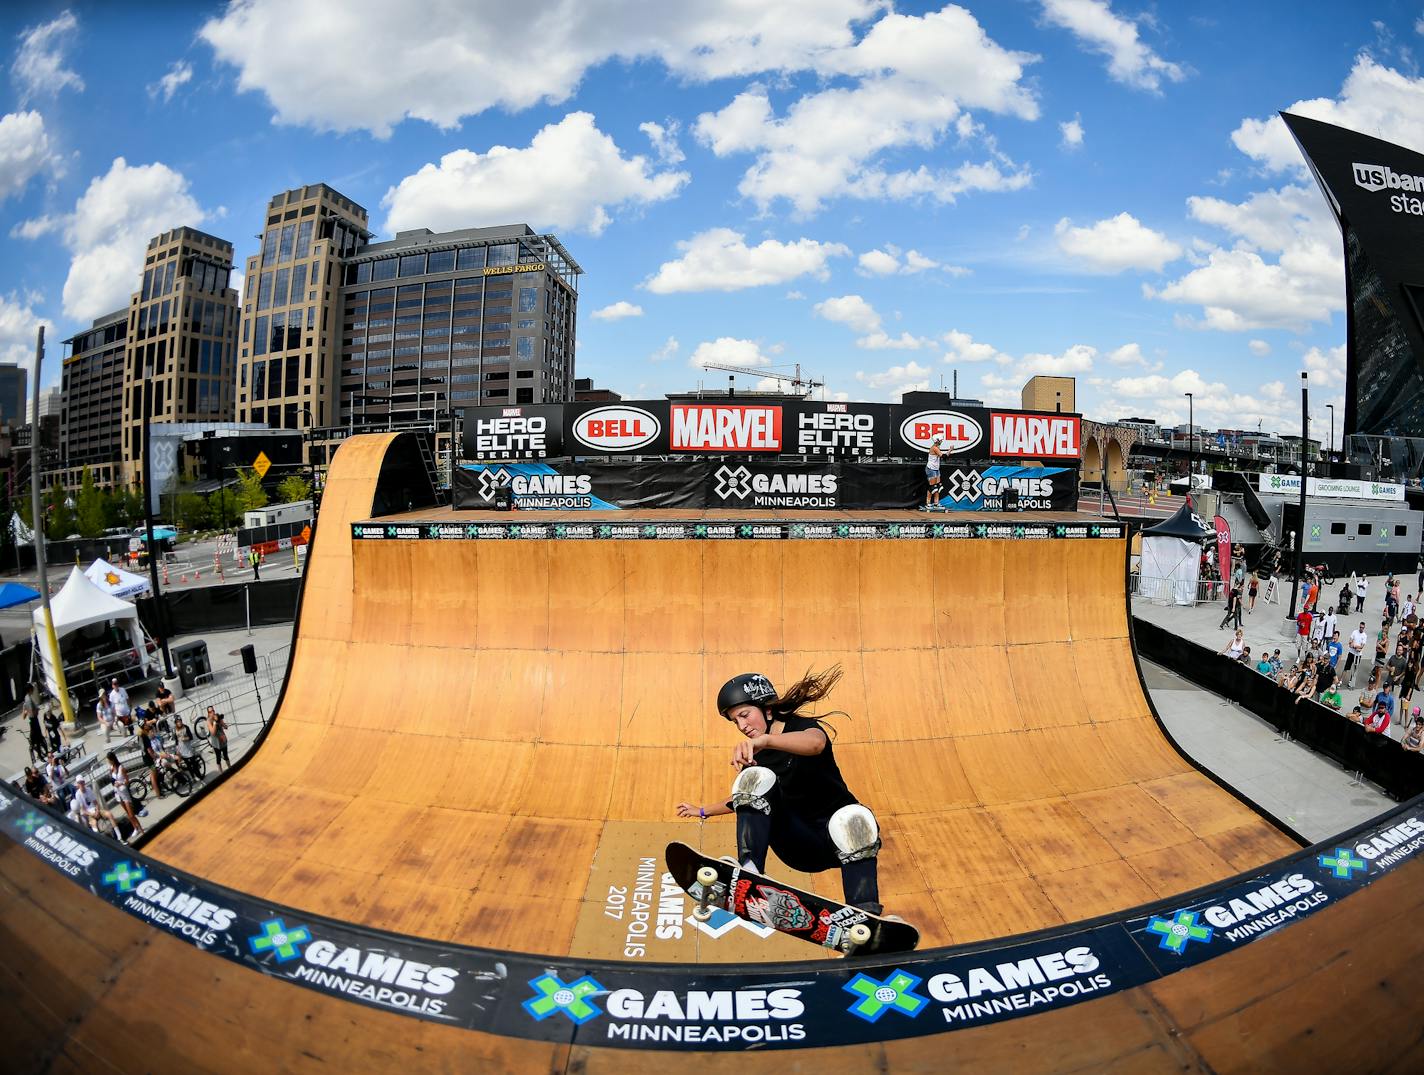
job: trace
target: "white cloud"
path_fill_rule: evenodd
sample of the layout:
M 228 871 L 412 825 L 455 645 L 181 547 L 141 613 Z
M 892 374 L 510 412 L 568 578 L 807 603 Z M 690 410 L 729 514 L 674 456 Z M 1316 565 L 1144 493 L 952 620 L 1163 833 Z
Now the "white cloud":
M 66 66 L 65 52 L 71 44 L 79 23 L 72 12 L 66 10 L 50 22 L 28 28 L 19 35 L 20 45 L 11 73 L 19 91 L 21 104 L 37 98 L 56 95 L 59 91 L 68 88 L 82 92 L 85 83 L 76 72 Z
M 625 300 L 621 300 L 592 312 L 590 316 L 595 319 L 610 321 L 643 316 L 644 312 L 641 306 L 630 303 Z
M 1226 331 L 1245 331 L 1274 327 L 1301 331 L 1314 322 L 1328 322 L 1332 313 L 1343 308 L 1343 276 L 1338 231 L 1324 201 L 1314 189 L 1303 184 L 1253 193 L 1239 205 L 1213 198 L 1193 197 L 1187 201 L 1193 218 L 1224 230 L 1233 240 L 1231 247 L 1205 245 L 1193 271 L 1157 290 L 1144 288 L 1147 297 L 1203 307 L 1202 327 Z
M 1084 130 L 1080 116 L 1076 115 L 1072 120 L 1060 123 L 1061 143 L 1066 149 L 1078 149 L 1084 142 Z
M 156 82 L 147 87 L 150 97 L 160 98 L 165 102 L 171 101 L 178 89 L 190 82 L 193 76 L 193 69 L 190 63 L 181 60 L 175 62 L 165 74 Z
M 1116 273 L 1129 269 L 1161 271 L 1164 266 L 1182 255 L 1182 248 L 1164 235 L 1145 226 L 1129 213 L 1121 212 L 1117 216 L 1098 221 L 1089 227 L 1074 227 L 1066 217 L 1059 220 L 1054 230 L 1059 248 L 1089 272 Z
M 1379 64 L 1368 52 L 1359 54 L 1337 97 L 1300 100 L 1283 110 L 1358 131 L 1386 140 L 1418 149 L 1424 146 L 1424 77 L 1411 77 Z M 1239 150 L 1269 170 L 1307 173 L 1304 158 L 1278 114 L 1265 119 L 1245 119 L 1230 137 Z
M 0 294 L 0 363 L 17 365 L 32 371 L 37 331 L 40 326 L 45 326 L 47 350 L 53 355 L 58 349 L 59 341 L 53 337 L 50 322 L 35 312 L 33 307 L 38 301 L 38 296 L 30 295 L 23 296 L 12 293 L 8 295 Z
M 543 127 L 523 149 L 496 145 L 483 154 L 464 148 L 445 154 L 438 164 L 427 164 L 388 190 L 381 203 L 388 209 L 385 227 L 391 232 L 422 226 L 437 230 L 528 220 L 532 225 L 600 234 L 611 221 L 610 209 L 651 203 L 673 197 L 688 180 L 686 172 L 652 170 L 644 156 L 625 157 L 611 137 L 598 129 L 591 113 L 573 111 L 558 122 Z
M 1038 57 L 1004 49 L 992 40 L 967 10 L 951 5 L 923 16 L 886 14 L 852 47 L 828 51 L 817 59 L 820 72 L 858 78 L 858 83 L 807 93 L 777 117 L 766 89 L 752 88 L 740 94 L 721 110 L 700 115 L 694 131 L 719 156 L 751 152 L 757 157 L 740 182 L 738 191 L 764 208 L 778 199 L 788 199 L 799 213 L 812 213 L 828 198 L 845 196 L 873 199 L 931 198 L 947 203 L 968 191 L 1022 189 L 1032 178 L 985 139 L 990 158 L 945 169 L 886 170 L 875 162 L 886 150 L 907 148 L 932 149 L 952 128 L 964 142 L 980 129 L 965 112 L 975 109 L 1027 119 L 1037 119 L 1038 107 L 1031 90 L 1022 83 L 1024 68 Z
M 1253 339 L 1248 342 L 1248 348 L 1252 354 L 1258 357 L 1263 357 L 1270 354 L 1271 350 L 1270 344 L 1266 341 L 1258 339 Z
M 69 214 L 32 221 L 21 236 L 29 238 L 58 229 L 73 257 L 63 291 L 63 313 L 74 320 L 88 320 L 127 305 L 130 295 L 140 288 L 147 240 L 176 226 L 203 224 L 206 214 L 190 193 L 186 177 L 161 163 L 131 166 L 121 157 L 115 159 L 106 175 L 94 177 Z
M 47 168 L 55 171 L 59 166 L 56 153 L 45 127 L 41 114 L 35 110 L 8 114 L 0 119 L 0 201 L 20 193 L 34 176 Z
M 941 267 L 940 263 L 914 250 L 902 251 L 892 244 L 886 244 L 885 249 L 875 249 L 862 254 L 858 258 L 859 271 L 862 275 L 873 276 L 910 275 Z M 944 266 L 946 272 L 955 275 L 967 274 L 968 270 L 953 266 Z
M 651 121 L 640 124 L 638 129 L 648 136 L 654 150 L 661 162 L 668 165 L 680 164 L 686 157 L 678 145 L 677 138 L 680 131 L 680 124 L 675 120 L 668 120 L 665 126 Z
M 242 0 L 204 24 L 198 33 L 221 61 L 238 68 L 238 90 L 265 94 L 280 122 L 334 130 L 366 129 L 381 138 L 408 116 L 451 130 L 464 118 L 497 107 L 512 111 L 568 100 L 588 70 L 610 60 L 656 59 L 681 79 L 698 81 L 811 68 L 827 53 L 854 45 L 854 25 L 876 14 L 880 0 L 783 0 L 775 4 L 754 4 L 741 0 L 709 0 L 696 4 L 628 4 L 615 0 L 586 0 L 574 5 L 541 0 L 516 7 L 435 0 L 409 0 L 399 5 L 380 0 L 346 0 L 337 18 L 326 0 Z
M 1312 388 L 1343 388 L 1346 378 L 1346 346 L 1342 344 L 1322 351 L 1319 347 L 1311 347 L 1303 357 L 1302 362 L 1310 376 L 1310 384 Z
M 884 370 L 872 373 L 857 371 L 855 375 L 857 381 L 872 390 L 888 390 L 887 395 L 896 398 L 908 391 L 925 390 L 929 388 L 931 370 L 912 361 L 904 365 L 896 365 Z
M 948 346 L 943 358 L 944 362 L 958 365 L 992 361 L 1002 366 L 1010 364 L 1014 361 L 1012 356 L 1005 354 L 989 344 L 976 342 L 970 335 L 958 330 L 952 330 L 943 335 L 942 339 Z
M 673 336 L 669 336 L 663 344 L 648 357 L 654 363 L 665 361 L 675 356 L 680 350 L 679 341 Z
M 893 337 L 882 331 L 878 330 L 856 339 L 856 347 L 869 350 L 901 350 L 920 349 L 933 346 L 933 341 L 912 335 L 908 332 L 903 332 L 897 337 Z
M 1087 372 L 1092 369 L 1094 359 L 1097 353 L 1096 349 L 1088 345 L 1076 344 L 1069 347 L 1061 354 L 1035 353 L 1026 354 L 1019 362 L 1016 373 L 1021 381 L 1035 375 L 1066 376 Z
M 1109 77 L 1123 84 L 1152 92 L 1160 92 L 1162 81 L 1181 82 L 1186 76 L 1186 70 L 1178 64 L 1164 59 L 1139 39 L 1137 23 L 1114 14 L 1106 0 L 1043 0 L 1044 15 L 1049 22 L 1070 31 L 1087 50 L 1107 57 Z
M 728 291 L 784 283 L 806 274 L 824 280 L 829 274 L 827 263 L 830 258 L 849 255 L 849 249 L 840 243 L 822 243 L 805 238 L 788 243 L 768 239 L 754 246 L 747 246 L 743 234 L 728 228 L 714 228 L 677 243 L 682 257 L 663 264 L 642 286 L 655 293 L 710 291 Z
M 864 334 L 875 332 L 881 328 L 882 320 L 877 311 L 860 295 L 851 294 L 827 299 L 814 305 L 813 309 L 816 314 L 827 320 L 846 325 L 856 332 Z
M 878 276 L 886 276 L 893 275 L 899 271 L 901 267 L 898 258 L 884 250 L 875 249 L 862 254 L 858 258 L 859 267 L 863 274 Z
M 784 297 L 788 300 L 804 300 L 806 296 L 801 291 L 792 289 L 787 292 Z
M 771 358 L 763 352 L 757 341 L 728 337 L 720 337 L 715 340 L 701 342 L 693 352 L 688 363 L 691 368 L 704 368 L 709 364 L 726 365 L 742 367 L 757 367 L 771 364 Z
M 1147 363 L 1146 359 L 1142 352 L 1139 344 L 1132 342 L 1123 345 L 1108 353 L 1106 357 L 1110 364 L 1122 366 L 1131 365 L 1140 365 L 1145 367 Z
M 1148 414 L 1166 423 L 1185 423 L 1188 417 L 1187 392 L 1193 393 L 1191 411 L 1194 422 L 1207 429 L 1255 429 L 1292 434 L 1299 433 L 1299 396 L 1279 380 L 1264 383 L 1254 391 L 1241 391 L 1219 381 L 1209 381 L 1194 369 L 1185 369 L 1170 377 L 1158 374 L 1123 378 L 1110 382 L 1112 397 L 1104 401 L 1101 410 L 1111 414 Z M 1332 402 L 1342 411 L 1342 400 L 1324 399 L 1318 403 Z M 1339 362 L 1343 370 L 1343 350 L 1341 346 Z M 1323 356 L 1326 362 L 1333 361 L 1333 356 Z

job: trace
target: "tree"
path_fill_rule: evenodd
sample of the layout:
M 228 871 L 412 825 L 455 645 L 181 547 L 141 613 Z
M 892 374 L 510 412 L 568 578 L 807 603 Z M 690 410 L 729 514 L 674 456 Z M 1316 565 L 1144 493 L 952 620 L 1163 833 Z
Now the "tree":
M 225 529 L 237 522 L 240 517 L 234 492 L 220 490 L 209 495 L 208 500 L 209 513 L 211 524 L 221 529 Z
M 250 468 L 237 468 L 238 485 L 232 494 L 238 510 L 243 512 L 258 509 L 268 504 L 268 496 L 256 471 Z
M 189 491 L 177 493 L 175 500 L 176 505 L 175 512 L 179 526 L 188 531 L 195 531 L 206 527 L 210 519 L 209 500 L 203 495 Z
M 277 500 L 282 503 L 291 503 L 312 499 L 312 484 L 305 476 L 294 474 L 283 479 L 276 488 Z
M 104 496 L 95 485 L 91 471 L 85 466 L 82 475 L 81 489 L 77 499 L 77 517 L 78 531 L 83 537 L 91 538 L 100 536 L 105 528 L 106 522 L 104 507 Z
M 70 505 L 70 497 L 56 477 L 48 497 L 48 518 L 46 526 L 46 535 L 52 540 L 63 540 L 76 531 L 77 520 L 73 509 Z

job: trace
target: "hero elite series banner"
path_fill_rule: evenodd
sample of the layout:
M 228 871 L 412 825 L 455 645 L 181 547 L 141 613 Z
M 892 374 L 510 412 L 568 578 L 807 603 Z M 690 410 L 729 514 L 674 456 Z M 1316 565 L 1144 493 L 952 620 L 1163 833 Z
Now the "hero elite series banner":
M 664 400 L 473 408 L 465 410 L 464 463 L 455 473 L 455 504 L 461 508 L 491 507 L 497 487 L 511 486 L 516 507 L 532 509 L 685 508 L 780 508 L 875 509 L 904 508 L 923 501 L 926 483 L 924 463 L 935 436 L 940 437 L 942 505 L 950 510 L 1068 510 L 1076 499 L 1082 420 L 1077 414 L 815 401 L 681 402 Z

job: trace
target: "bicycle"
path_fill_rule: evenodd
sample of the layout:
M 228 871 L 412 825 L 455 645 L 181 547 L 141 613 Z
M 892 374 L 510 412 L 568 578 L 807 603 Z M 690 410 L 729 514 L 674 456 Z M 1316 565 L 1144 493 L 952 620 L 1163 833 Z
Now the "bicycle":
M 157 768 L 159 788 L 162 793 L 173 793 L 186 798 L 195 789 L 196 782 L 193 776 L 181 762 L 161 759 Z M 130 770 L 129 791 L 131 797 L 136 805 L 143 804 L 152 789 L 149 779 L 150 773 L 154 771 L 152 766 L 144 765 Z

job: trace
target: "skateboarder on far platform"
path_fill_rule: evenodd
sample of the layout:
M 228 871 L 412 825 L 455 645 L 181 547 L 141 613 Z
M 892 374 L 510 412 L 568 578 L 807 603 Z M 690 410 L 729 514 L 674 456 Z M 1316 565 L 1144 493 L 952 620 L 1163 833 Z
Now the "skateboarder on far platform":
M 812 874 L 840 867 L 846 903 L 879 916 L 884 912 L 878 896 L 877 856 L 881 843 L 874 814 L 855 799 L 838 769 L 830 739 L 821 721 L 799 714 L 802 708 L 828 695 L 842 674 L 838 666 L 821 673 L 810 673 L 779 696 L 766 675 L 747 673 L 729 680 L 718 693 L 717 710 L 745 737 L 733 748 L 731 765 L 738 770 L 729 799 L 702 806 L 684 802 L 677 807 L 679 817 L 706 817 L 736 813 L 737 861 L 744 868 L 764 875 L 768 848 L 792 869 Z
M 925 504 L 922 510 L 930 511 L 940 509 L 940 499 L 943 491 L 941 481 L 941 435 L 935 435 L 926 457 L 926 471 L 927 487 Z

